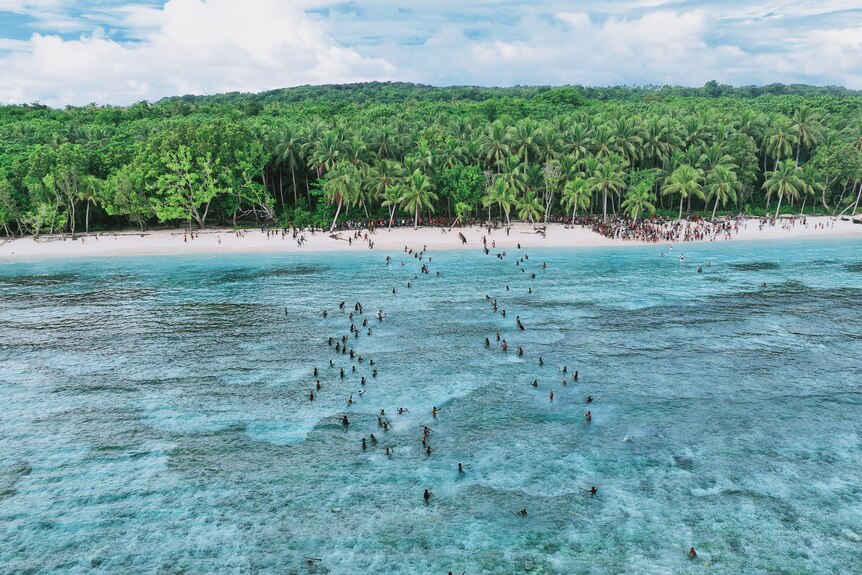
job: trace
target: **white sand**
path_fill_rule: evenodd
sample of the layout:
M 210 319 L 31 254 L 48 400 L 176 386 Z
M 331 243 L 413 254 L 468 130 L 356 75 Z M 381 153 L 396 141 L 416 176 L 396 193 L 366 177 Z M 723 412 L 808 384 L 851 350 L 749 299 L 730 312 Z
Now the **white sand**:
M 68 236 L 25 237 L 5 241 L 0 247 L 0 261 L 27 260 L 49 257 L 119 256 L 173 254 L 203 254 L 257 252 L 299 252 L 341 250 L 368 250 L 367 242 L 355 241 L 349 247 L 347 239 L 353 232 L 343 231 L 339 233 L 341 239 L 333 239 L 327 232 L 305 233 L 306 243 L 301 249 L 289 233 L 283 240 L 280 233 L 269 238 L 258 230 L 247 230 L 243 237 L 238 237 L 233 230 L 213 228 L 197 233 L 196 238 L 184 242 L 183 230 L 160 230 L 143 233 L 129 232 L 84 235 L 73 240 Z M 639 246 L 643 242 L 612 240 L 579 226 L 572 228 L 559 224 L 549 224 L 545 238 L 535 232 L 530 224 L 514 224 L 509 235 L 503 230 L 495 230 L 488 238 L 490 248 L 492 239 L 498 248 L 513 248 L 518 243 L 525 247 Z M 372 237 L 375 250 L 403 250 L 405 246 L 418 249 L 425 245 L 430 249 L 480 249 L 482 236 L 487 234 L 487 228 L 474 227 L 442 232 L 440 228 L 377 230 Z M 792 229 L 783 229 L 778 225 L 760 230 L 758 220 L 753 219 L 741 224 L 739 233 L 733 236 L 733 241 L 811 238 L 862 238 L 862 225 L 826 217 L 807 217 L 807 227 L 798 222 Z M 467 238 L 468 244 L 463 247 L 457 235 L 460 230 Z M 826 229 L 816 229 L 817 223 L 826 223 Z

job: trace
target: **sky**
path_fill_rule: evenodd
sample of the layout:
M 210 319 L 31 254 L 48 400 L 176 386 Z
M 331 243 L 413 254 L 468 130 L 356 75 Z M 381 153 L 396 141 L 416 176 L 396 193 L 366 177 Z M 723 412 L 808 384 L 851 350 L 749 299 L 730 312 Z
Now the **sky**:
M 438 85 L 673 85 L 699 86 L 711 80 L 734 85 L 762 85 L 776 82 L 842 86 L 862 90 L 862 0 L 361 0 L 0 0 L 0 103 L 41 102 L 48 105 L 124 104 L 176 95 L 258 91 L 299 85 L 373 81 L 404 81 Z

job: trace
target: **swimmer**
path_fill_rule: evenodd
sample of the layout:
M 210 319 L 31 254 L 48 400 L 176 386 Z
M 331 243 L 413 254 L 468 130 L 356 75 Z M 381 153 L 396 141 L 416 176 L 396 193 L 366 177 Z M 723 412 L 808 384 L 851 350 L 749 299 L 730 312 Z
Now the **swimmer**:
M 350 423 L 348 418 L 345 414 L 341 419 L 341 424 L 345 427 L 349 426 Z
M 378 441 L 374 434 L 371 434 L 370 436 L 370 440 L 372 445 L 376 445 Z
M 322 387 L 320 382 L 318 379 L 316 382 L 316 389 L 319 391 L 321 388 Z
M 426 451 L 426 455 L 429 456 L 432 454 L 432 450 L 431 446 L 427 446 Z
M 697 558 L 697 554 L 695 549 L 693 548 L 695 547 L 690 547 L 690 549 L 687 554 L 687 555 L 690 559 L 694 559 Z
M 310 391 L 309 394 L 309 399 L 310 401 L 314 401 L 315 398 L 314 391 Z
M 592 419 L 591 413 L 592 412 L 588 411 L 586 412 L 585 413 L 585 418 L 587 423 L 591 423 L 591 417 Z
M 537 388 L 538 386 L 538 382 L 535 378 L 531 384 L 531 385 L 533 388 Z
M 433 407 L 432 408 L 432 412 L 430 413 L 433 415 L 431 416 L 436 418 L 439 412 L 439 409 L 435 406 Z
M 423 496 L 424 502 L 427 504 L 430 500 L 432 493 L 426 488 L 424 491 Z
M 593 398 L 590 394 L 586 399 L 586 403 L 588 404 L 592 403 L 593 399 Z
M 361 441 L 362 450 L 365 451 L 367 450 L 367 446 L 366 439 L 364 436 Z
M 572 380 L 573 381 L 577 382 L 578 380 L 579 372 L 576 370 L 574 373 Z
M 584 491 L 590 493 L 591 495 L 595 495 L 597 492 L 599 487 L 593 486 L 592 487 L 588 489 L 584 489 Z
M 552 390 L 550 390 L 549 395 L 549 399 L 552 403 L 553 402 L 554 396 L 554 391 Z
M 528 514 L 528 512 L 526 508 L 522 508 L 517 512 L 513 513 L 517 516 L 527 516 Z
M 463 474 L 464 472 L 463 468 L 462 463 L 458 463 L 457 467 L 458 471 L 459 474 Z
M 543 356 L 540 356 L 538 361 L 540 366 L 542 366 L 544 365 L 544 361 L 542 357 Z

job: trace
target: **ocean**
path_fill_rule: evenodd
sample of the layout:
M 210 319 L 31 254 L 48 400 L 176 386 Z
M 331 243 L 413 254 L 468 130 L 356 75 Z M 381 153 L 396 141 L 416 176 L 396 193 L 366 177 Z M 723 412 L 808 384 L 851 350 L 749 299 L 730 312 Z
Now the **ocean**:
M 608 248 L 511 250 L 501 258 L 475 250 L 426 252 L 421 262 L 411 254 L 357 248 L 355 252 L 65 259 L 0 264 L 0 574 L 242 573 L 533 574 L 848 574 L 862 571 L 862 245 L 856 240 L 795 240 Z M 345 336 L 356 357 L 336 352 L 327 339 Z M 348 315 L 357 301 L 364 307 L 353 336 Z M 496 340 L 497 330 L 510 347 L 505 353 Z M 377 426 L 381 408 L 391 429 Z

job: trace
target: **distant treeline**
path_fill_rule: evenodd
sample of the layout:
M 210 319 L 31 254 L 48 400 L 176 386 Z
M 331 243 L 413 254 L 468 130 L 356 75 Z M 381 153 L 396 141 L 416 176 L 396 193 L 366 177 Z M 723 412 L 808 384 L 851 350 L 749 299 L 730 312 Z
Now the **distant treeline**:
M 711 82 L 700 88 L 660 86 L 592 88 L 584 87 L 442 88 L 400 83 L 306 86 L 260 93 L 178 97 L 123 107 L 90 105 L 59 110 L 37 104 L 0 107 L 0 226 L 7 234 L 68 232 L 160 223 L 233 224 L 249 221 L 322 226 L 341 218 L 390 218 L 401 212 L 414 219 L 431 212 L 454 219 L 468 215 L 537 221 L 553 215 L 591 213 L 630 215 L 738 212 L 856 211 L 862 178 L 862 98 L 859 93 L 836 87 L 789 86 L 731 87 Z

